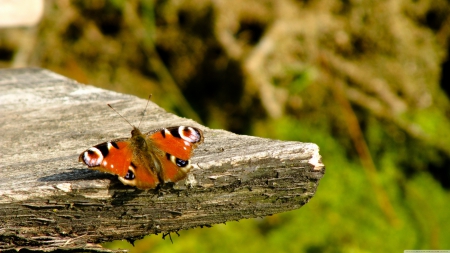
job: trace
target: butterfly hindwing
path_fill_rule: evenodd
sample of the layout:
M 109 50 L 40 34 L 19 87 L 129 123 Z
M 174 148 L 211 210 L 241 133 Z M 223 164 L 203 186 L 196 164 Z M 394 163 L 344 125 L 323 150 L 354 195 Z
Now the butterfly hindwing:
M 119 180 L 123 183 L 129 185 L 134 186 L 140 189 L 151 189 L 155 188 L 159 184 L 159 180 L 157 176 L 152 168 L 148 168 L 139 164 L 137 164 L 131 163 L 125 177 L 120 177 L 119 175 Z

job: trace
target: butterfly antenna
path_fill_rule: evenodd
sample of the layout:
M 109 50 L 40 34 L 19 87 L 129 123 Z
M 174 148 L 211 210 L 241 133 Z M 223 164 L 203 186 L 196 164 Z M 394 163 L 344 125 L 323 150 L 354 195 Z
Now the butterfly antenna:
M 134 126 L 124 117 L 116 110 L 109 104 L 106 104 L 114 111 L 123 119 L 132 127 L 134 128 Z
M 150 94 L 148 98 L 147 103 L 143 112 L 143 114 L 139 123 L 138 128 L 139 128 L 142 121 L 145 115 L 146 110 L 148 106 L 150 99 L 151 101 L 152 94 Z

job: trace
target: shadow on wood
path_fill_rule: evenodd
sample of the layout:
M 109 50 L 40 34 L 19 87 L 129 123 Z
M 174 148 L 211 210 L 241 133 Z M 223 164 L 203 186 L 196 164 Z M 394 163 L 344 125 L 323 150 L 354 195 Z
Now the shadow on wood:
M 140 129 L 145 132 L 157 128 L 180 125 L 194 126 L 204 131 L 204 142 L 194 152 L 192 160 L 194 167 L 186 179 L 172 185 L 166 185 L 160 190 L 141 190 L 123 185 L 114 176 L 87 169 L 78 159 L 79 153 L 95 144 L 117 138 L 130 136 L 130 126 L 122 121 L 106 104 L 110 103 L 131 122 L 139 122 L 146 101 L 135 97 L 87 86 L 42 69 L 0 69 L 0 158 L 0 251 L 15 251 L 22 248 L 49 251 L 60 248 L 100 251 L 108 251 L 99 247 L 97 243 L 119 239 L 135 240 L 149 234 L 170 232 L 248 218 L 261 217 L 300 208 L 313 196 L 325 170 L 316 144 L 274 140 L 238 135 L 226 131 L 209 129 L 191 120 L 175 116 L 150 103 Z

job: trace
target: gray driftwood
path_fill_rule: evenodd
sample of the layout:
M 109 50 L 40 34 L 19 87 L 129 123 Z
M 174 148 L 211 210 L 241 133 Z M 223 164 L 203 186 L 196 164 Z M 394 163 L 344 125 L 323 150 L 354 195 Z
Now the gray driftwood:
M 77 160 L 80 152 L 96 144 L 112 139 L 130 136 L 131 127 L 105 104 L 110 103 L 131 122 L 137 124 L 142 116 L 146 100 L 81 84 L 43 69 L 5 69 L 0 71 L 0 251 L 15 251 L 23 248 L 40 251 L 51 251 L 59 248 L 91 250 L 99 250 L 97 243 L 119 239 L 137 240 L 147 234 L 164 233 L 247 218 L 260 217 L 296 209 L 307 203 L 314 194 L 324 171 L 317 144 L 274 140 L 238 135 L 226 131 L 209 129 L 191 120 L 171 115 L 151 102 L 139 129 L 145 132 L 158 128 L 177 125 L 196 126 L 204 131 L 205 140 L 195 151 L 192 160 L 194 167 L 187 179 L 159 190 L 144 191 L 122 185 L 115 176 L 90 170 Z

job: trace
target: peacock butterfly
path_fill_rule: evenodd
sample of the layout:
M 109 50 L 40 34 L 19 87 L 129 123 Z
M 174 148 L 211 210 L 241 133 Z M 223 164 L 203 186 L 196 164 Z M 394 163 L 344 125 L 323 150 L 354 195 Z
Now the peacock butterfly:
M 124 184 L 134 186 L 140 189 L 152 189 L 161 184 L 172 182 L 176 182 L 185 178 L 192 167 L 189 159 L 194 148 L 199 144 L 203 142 L 203 134 L 201 130 L 197 128 L 186 126 L 176 126 L 154 130 L 144 134 L 140 131 L 138 127 L 132 126 L 131 137 L 118 139 L 102 143 L 94 146 L 82 152 L 79 157 L 79 162 L 84 162 L 89 168 L 117 175 L 120 181 Z

